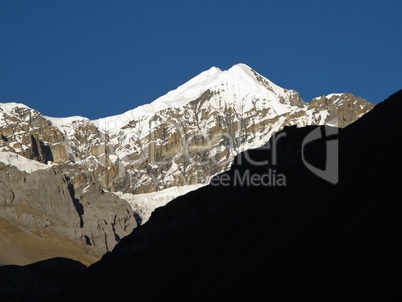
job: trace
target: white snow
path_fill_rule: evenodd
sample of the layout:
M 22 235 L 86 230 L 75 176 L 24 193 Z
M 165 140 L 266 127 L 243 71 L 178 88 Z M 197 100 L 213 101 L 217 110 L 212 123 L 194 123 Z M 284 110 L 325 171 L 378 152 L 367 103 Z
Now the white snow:
M 165 205 L 169 202 L 177 197 L 199 188 L 207 184 L 202 184 L 190 185 L 173 187 L 167 188 L 167 189 L 155 192 L 143 194 L 135 194 L 119 192 L 114 192 L 114 194 L 125 200 L 129 203 L 132 208 L 134 212 L 138 214 L 141 220 L 141 224 L 144 224 L 150 217 L 153 211 L 157 208 Z
M 335 96 L 340 97 L 345 93 L 332 93 L 327 95 L 318 96 L 314 98 L 313 97 L 313 101 L 315 99 L 319 99 L 324 96 L 325 98 L 329 99 Z
M 7 120 L 4 116 L 4 114 L 7 115 L 15 115 L 11 112 L 16 108 L 30 108 L 25 105 L 20 103 L 10 102 L 6 103 L 0 103 L 0 127 L 7 126 Z
M 208 90 L 215 91 L 219 91 L 220 96 L 215 96 L 210 100 L 209 105 L 213 107 L 222 109 L 227 105 L 236 105 L 239 110 L 246 111 L 253 109 L 254 104 L 251 100 L 251 97 L 266 101 L 267 105 L 273 110 L 276 115 L 280 115 L 290 111 L 290 106 L 279 102 L 279 98 L 288 99 L 288 96 L 282 88 L 276 85 L 267 79 L 263 78 L 268 84 L 269 88 L 263 85 L 255 76 L 251 68 L 244 64 L 240 63 L 235 65 L 229 69 L 224 71 L 214 66 L 208 70 L 201 73 L 177 88 L 158 98 L 149 104 L 140 106 L 122 114 L 98 119 L 92 121 L 99 129 L 111 133 L 117 132 L 123 127 L 133 120 L 137 121 L 146 119 L 152 116 L 159 111 L 169 108 L 180 109 L 191 101 L 195 100 Z M 150 126 L 148 122 L 144 122 L 141 130 L 147 135 Z
M 152 104 L 164 107 L 180 107 L 197 98 L 205 91 L 210 87 L 223 72 L 218 67 L 213 67 L 208 70 L 201 73 L 176 89 L 171 91 L 155 100 Z
M 28 159 L 15 153 L 9 152 L 0 152 L 0 162 L 4 163 L 4 164 L 16 167 L 18 170 L 27 172 L 28 173 L 49 168 L 51 166 L 42 163 L 36 162 L 38 161 Z
M 89 188 L 92 186 L 88 184 L 88 185 L 83 188 L 82 193 L 83 194 L 87 193 L 89 189 Z
M 171 108 L 180 108 L 184 105 L 200 96 L 204 91 L 208 89 L 208 85 L 222 72 L 219 68 L 213 67 L 208 70 L 203 72 L 177 88 L 160 97 L 149 104 L 143 105 L 119 115 L 111 116 L 92 121 L 98 128 L 98 129 L 110 132 L 116 132 L 131 121 L 140 119 L 143 117 L 149 117 L 164 109 Z M 147 128 L 143 130 L 146 132 Z
M 5 103 L 0 103 L 0 110 L 6 113 L 10 113 L 14 108 L 18 107 L 25 108 L 29 108 L 29 107 L 23 104 L 14 102 L 9 102 Z
M 80 120 L 85 120 L 89 121 L 89 119 L 85 117 L 80 116 L 62 117 L 55 117 L 43 116 L 43 117 L 51 122 L 53 126 L 57 127 L 63 134 L 64 132 L 63 126 L 65 126 L 72 123 L 72 122 Z
M 332 93 L 330 94 L 329 94 L 325 97 L 328 99 L 334 96 L 338 96 L 339 97 L 343 95 L 345 93 Z

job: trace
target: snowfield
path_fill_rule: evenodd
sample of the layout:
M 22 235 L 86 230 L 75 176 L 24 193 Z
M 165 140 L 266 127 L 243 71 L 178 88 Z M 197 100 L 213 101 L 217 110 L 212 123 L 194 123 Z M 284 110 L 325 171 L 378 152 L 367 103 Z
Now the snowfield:
M 0 162 L 1 162 L 7 165 L 16 167 L 18 170 L 27 172 L 28 173 L 49 168 L 51 165 L 47 165 L 42 163 L 36 162 L 38 161 L 28 159 L 15 153 L 9 152 L 0 152 Z

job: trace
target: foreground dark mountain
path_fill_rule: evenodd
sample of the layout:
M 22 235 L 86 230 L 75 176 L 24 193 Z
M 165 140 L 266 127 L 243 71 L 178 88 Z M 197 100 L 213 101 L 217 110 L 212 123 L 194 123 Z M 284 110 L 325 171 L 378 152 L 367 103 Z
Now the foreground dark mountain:
M 302 141 L 316 128 L 285 128 L 286 136 L 278 139 L 277 166 L 257 166 L 245 160 L 245 153 L 237 157 L 243 159 L 242 164 L 234 164 L 231 170 L 218 176 L 224 185 L 211 185 L 189 193 L 156 210 L 147 223 L 136 229 L 98 262 L 91 266 L 71 285 L 45 301 L 92 301 L 102 299 L 121 299 L 126 296 L 141 301 L 216 301 L 230 298 L 275 301 L 400 301 L 402 297 L 402 218 L 402 205 L 399 189 L 402 178 L 402 148 L 399 142 L 402 132 L 402 89 L 377 106 L 355 123 L 339 131 L 339 182 L 334 185 L 314 175 L 301 160 Z M 263 175 L 273 167 L 277 176 L 281 173 L 286 176 L 286 186 L 228 186 L 225 180 L 234 178 L 236 174 Z M 318 166 L 325 162 L 325 140 L 317 140 L 304 146 L 304 154 L 308 163 Z M 265 149 L 256 149 L 247 154 L 253 160 L 272 159 L 272 153 Z M 334 128 L 327 128 L 327 134 L 336 132 Z
M 4 302 L 19 301 L 36 301 L 62 288 L 67 285 L 80 273 L 87 267 L 78 261 L 65 258 L 54 258 L 41 261 L 31 264 L 23 266 L 13 265 L 4 266 L 0 267 L 0 301 Z

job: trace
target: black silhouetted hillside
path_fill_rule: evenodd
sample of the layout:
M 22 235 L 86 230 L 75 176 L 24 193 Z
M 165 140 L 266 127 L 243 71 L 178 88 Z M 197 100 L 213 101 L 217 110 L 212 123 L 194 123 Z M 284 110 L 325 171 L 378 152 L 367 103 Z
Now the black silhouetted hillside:
M 237 158 L 231 170 L 218 176 L 221 180 L 232 179 L 238 174 L 263 175 L 270 170 L 286 176 L 286 186 L 208 186 L 180 197 L 155 211 L 149 221 L 120 242 L 112 253 L 105 255 L 102 260 L 88 268 L 73 284 L 52 297 L 47 301 L 101 301 L 109 299 L 116 301 L 128 296 L 130 301 L 221 301 L 234 298 L 251 301 L 402 301 L 402 201 L 400 188 L 402 183 L 402 89 L 378 105 L 369 113 L 331 138 L 339 141 L 339 182 L 334 185 L 314 175 L 301 160 L 301 146 L 304 139 L 316 127 L 296 128 L 285 128 L 286 136 L 278 139 L 277 165 L 256 166 L 248 162 L 243 153 Z M 305 156 L 309 163 L 324 168 L 326 151 L 325 140 L 318 140 L 305 146 Z M 272 151 L 261 148 L 247 152 L 253 160 L 272 159 Z
M 0 301 L 4 302 L 25 301 L 23 302 L 37 301 L 41 298 L 45 297 L 67 285 L 87 267 L 80 262 L 73 260 L 59 257 L 45 260 L 23 266 L 15 265 L 0 266 Z

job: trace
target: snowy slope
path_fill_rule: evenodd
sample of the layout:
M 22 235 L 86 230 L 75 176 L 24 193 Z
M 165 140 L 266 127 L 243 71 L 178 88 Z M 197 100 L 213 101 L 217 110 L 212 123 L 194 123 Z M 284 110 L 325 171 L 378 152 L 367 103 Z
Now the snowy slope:
M 31 160 L 14 153 L 10 152 L 0 152 L 0 162 L 1 162 L 7 165 L 16 167 L 18 170 L 27 172 L 28 173 L 34 172 L 34 171 L 46 169 L 50 167 L 50 165 L 46 165 L 38 162 L 34 160 Z
M 6 127 L 8 122 L 7 119 L 7 117 L 12 116 L 14 116 L 13 112 L 15 109 L 16 108 L 30 108 L 25 105 L 20 103 L 13 102 L 10 102 L 6 103 L 0 103 L 0 127 Z
M 111 131 L 111 132 L 120 130 L 123 126 L 127 125 L 130 121 L 143 118 L 145 116 L 152 116 L 162 110 L 169 108 L 179 108 L 181 107 L 190 101 L 195 99 L 201 95 L 209 86 L 222 72 L 219 68 L 213 67 L 208 70 L 201 73 L 176 89 L 169 92 L 165 95 L 160 97 L 151 103 L 149 104 L 143 105 L 119 115 L 111 116 L 92 121 L 100 130 L 107 131 Z
M 140 194 L 135 194 L 119 192 L 114 192 L 114 194 L 125 200 L 129 203 L 133 210 L 140 218 L 136 220 L 138 224 L 143 224 L 148 221 L 153 211 L 157 208 L 165 205 L 172 200 L 191 191 L 195 190 L 207 184 L 196 184 L 198 185 L 193 185 L 173 187 L 168 188 L 164 190 L 150 193 Z
M 65 131 L 65 127 L 67 127 L 71 124 L 76 121 L 80 121 L 84 120 L 85 121 L 89 121 L 89 119 L 85 117 L 80 116 L 62 117 L 55 117 L 43 116 L 44 118 L 48 120 L 63 133 Z
M 12 112 L 13 109 L 17 107 L 24 108 L 28 108 L 27 106 L 21 103 L 11 102 L 7 102 L 9 103 L 0 103 L 0 112 L 8 113 Z
M 216 108 L 221 108 L 226 103 L 243 106 L 243 110 L 251 110 L 254 105 L 252 101 L 244 102 L 249 98 L 264 100 L 270 100 L 270 105 L 276 114 L 283 114 L 291 110 L 287 104 L 283 104 L 279 101 L 279 97 L 286 99 L 288 96 L 283 89 L 268 80 L 264 78 L 272 86 L 272 91 L 268 90 L 256 77 L 251 68 L 244 64 L 237 64 L 227 70 L 223 71 L 217 67 L 213 67 L 193 78 L 184 84 L 153 101 L 152 103 L 135 108 L 122 114 L 94 120 L 93 123 L 101 130 L 111 132 L 116 132 L 133 120 L 137 120 L 146 117 L 151 117 L 161 111 L 170 108 L 182 108 L 190 102 L 195 100 L 200 97 L 203 93 L 209 89 L 220 92 L 223 96 L 209 102 L 209 105 Z M 143 132 L 148 132 L 148 128 Z

